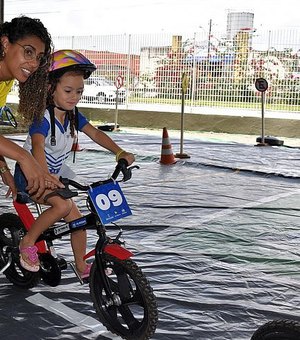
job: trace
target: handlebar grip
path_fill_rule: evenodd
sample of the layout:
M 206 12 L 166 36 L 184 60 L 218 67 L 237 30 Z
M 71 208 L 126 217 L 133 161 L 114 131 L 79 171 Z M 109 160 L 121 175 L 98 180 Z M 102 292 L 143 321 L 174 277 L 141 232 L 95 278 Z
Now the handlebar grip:
M 69 185 L 73 186 L 75 188 L 83 191 L 87 191 L 89 188 L 89 186 L 85 185 L 81 185 L 81 184 L 73 180 L 66 178 L 60 177 L 59 180 L 66 186 L 64 187 L 68 189 L 66 190 L 70 190 L 69 187 Z
M 115 180 L 116 178 L 117 180 L 118 175 L 119 175 L 121 171 L 125 177 L 125 175 L 128 165 L 128 163 L 126 159 L 122 158 L 120 159 L 119 159 L 116 167 L 111 177 L 112 178 Z
M 120 158 L 118 162 L 118 165 L 128 167 L 128 163 L 126 159 L 124 158 Z
M 124 182 L 129 180 L 132 176 L 132 170 L 135 169 L 139 169 L 139 166 L 128 166 L 128 163 L 126 159 L 121 158 L 118 162 L 114 171 L 110 179 L 105 180 L 96 182 L 89 185 L 83 185 L 73 180 L 66 178 L 60 177 L 59 179 L 65 186 L 66 190 L 70 190 L 68 185 L 70 185 L 77 189 L 84 191 L 88 191 L 90 187 L 98 186 L 101 182 L 103 184 L 108 182 L 112 180 L 116 180 L 121 172 L 123 176 L 122 181 Z

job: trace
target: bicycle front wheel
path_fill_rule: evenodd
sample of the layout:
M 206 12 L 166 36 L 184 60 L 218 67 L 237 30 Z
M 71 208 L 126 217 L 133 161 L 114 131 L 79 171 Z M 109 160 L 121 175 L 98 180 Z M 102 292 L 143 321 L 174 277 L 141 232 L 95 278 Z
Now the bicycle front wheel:
M 103 254 L 102 259 L 105 270 L 107 282 L 113 294 L 112 298 L 107 295 L 95 260 L 91 269 L 90 282 L 90 293 L 99 319 L 108 330 L 120 336 L 124 339 L 136 340 L 139 339 L 150 339 L 155 332 L 158 319 L 157 302 L 149 282 L 136 263 L 131 260 L 120 260 L 107 254 Z
M 300 340 L 300 323 L 295 321 L 287 320 L 276 320 L 268 322 L 257 329 L 255 333 L 252 335 L 251 340 Z

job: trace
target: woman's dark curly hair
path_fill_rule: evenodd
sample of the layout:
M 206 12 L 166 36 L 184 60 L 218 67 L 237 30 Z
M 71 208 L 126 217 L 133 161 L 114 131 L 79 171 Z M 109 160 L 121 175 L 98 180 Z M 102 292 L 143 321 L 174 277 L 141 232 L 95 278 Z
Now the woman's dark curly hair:
M 41 119 L 44 114 L 46 106 L 48 71 L 51 59 L 51 55 L 53 48 L 52 40 L 50 35 L 44 25 L 39 19 L 31 18 L 24 16 L 13 18 L 10 22 L 4 22 L 0 27 L 0 37 L 7 36 L 10 43 L 14 43 L 26 37 L 33 36 L 40 38 L 45 45 L 44 55 L 48 58 L 46 65 L 38 68 L 28 79 L 25 83 L 19 83 L 19 106 L 18 111 L 23 117 L 26 122 L 30 123 L 34 118 Z M 0 56 L 3 56 L 3 47 L 0 42 Z

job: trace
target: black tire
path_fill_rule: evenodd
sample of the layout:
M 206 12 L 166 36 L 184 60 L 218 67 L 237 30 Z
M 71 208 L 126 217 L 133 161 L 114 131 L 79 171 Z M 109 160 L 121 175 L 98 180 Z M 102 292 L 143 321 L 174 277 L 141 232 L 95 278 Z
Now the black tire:
M 9 124 L 15 128 L 17 128 L 17 122 L 15 118 L 12 113 L 11 109 L 8 107 L 4 107 L 4 113 L 2 113 L 6 116 L 8 123 L 9 121 Z
M 257 329 L 253 335 L 252 334 L 251 340 L 300 340 L 300 323 L 295 321 L 287 320 L 277 320 L 271 321 L 266 323 Z
M 156 299 L 152 289 L 146 277 L 138 267 L 136 263 L 131 260 L 120 260 L 107 254 L 103 254 L 103 263 L 106 271 L 111 272 L 107 276 L 107 282 L 114 293 L 115 291 L 115 297 L 114 301 L 108 301 L 99 272 L 97 268 L 96 261 L 94 261 L 91 271 L 90 280 L 90 289 L 91 297 L 99 319 L 108 330 L 120 336 L 124 339 L 137 340 L 142 340 L 150 339 L 155 332 L 158 319 L 158 313 Z
M 27 271 L 20 265 L 19 256 L 19 244 L 20 240 L 26 232 L 26 230 L 23 224 L 18 216 L 9 212 L 4 214 L 0 215 L 0 265 L 2 269 L 8 261 L 9 256 L 13 257 L 12 258 L 12 264 L 3 272 L 8 280 L 15 285 L 21 288 L 28 289 L 33 287 L 37 285 L 39 281 L 39 274 Z

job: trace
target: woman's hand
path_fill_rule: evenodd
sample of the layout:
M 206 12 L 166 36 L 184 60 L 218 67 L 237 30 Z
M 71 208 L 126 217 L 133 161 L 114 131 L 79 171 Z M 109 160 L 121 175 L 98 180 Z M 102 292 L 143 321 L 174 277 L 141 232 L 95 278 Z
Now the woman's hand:
M 56 177 L 51 175 L 41 168 L 34 158 L 30 155 L 31 156 L 25 159 L 21 162 L 19 160 L 19 164 L 27 180 L 28 184 L 26 189 L 30 195 L 34 194 L 36 197 L 40 197 L 44 192 L 47 189 L 64 188 L 64 185 Z
M 28 182 L 27 191 L 31 194 L 35 193 L 38 197 L 42 195 L 46 188 L 54 189 L 58 187 L 60 188 L 64 188 L 64 186 L 58 179 L 54 178 L 46 171 L 40 166 L 31 154 L 21 147 L 2 136 L 0 136 L 0 162 L 5 162 L 3 157 L 7 157 L 16 160 L 20 166 Z M 7 180 L 11 183 L 11 178 L 4 179 Z

